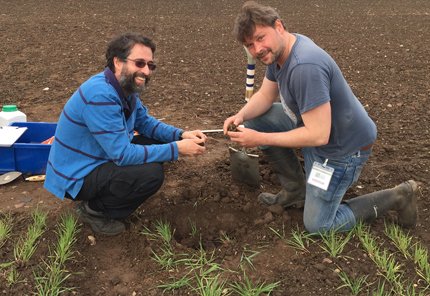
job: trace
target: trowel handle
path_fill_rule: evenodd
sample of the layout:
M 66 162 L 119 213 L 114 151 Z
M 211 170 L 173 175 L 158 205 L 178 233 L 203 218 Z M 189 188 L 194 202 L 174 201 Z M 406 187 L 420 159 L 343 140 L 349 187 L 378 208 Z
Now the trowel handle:
M 247 70 L 246 87 L 245 102 L 248 102 L 252 96 L 253 95 L 254 83 L 255 68 L 256 60 L 249 52 L 245 46 L 244 47 L 244 48 L 247 54 L 247 62 L 248 60 Z
M 235 153 L 243 153 L 243 154 L 254 158 L 258 158 L 260 156 L 255 154 L 250 154 L 246 153 L 246 148 L 244 147 L 242 147 L 242 151 L 236 149 L 232 147 L 229 147 L 229 149 Z
M 214 130 L 201 130 L 202 133 L 212 133 L 219 132 L 223 132 L 223 129 L 216 129 Z M 245 125 L 240 125 L 238 126 L 243 128 L 244 126 Z
M 27 181 L 44 181 L 45 179 L 45 175 L 35 175 L 37 176 L 32 176 L 25 179 Z

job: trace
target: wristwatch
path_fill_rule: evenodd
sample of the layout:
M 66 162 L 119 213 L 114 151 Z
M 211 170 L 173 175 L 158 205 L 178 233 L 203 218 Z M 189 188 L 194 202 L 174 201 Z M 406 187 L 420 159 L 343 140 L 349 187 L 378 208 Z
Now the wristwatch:
M 182 134 L 183 136 L 184 131 L 181 131 L 179 134 L 179 140 L 183 140 Z

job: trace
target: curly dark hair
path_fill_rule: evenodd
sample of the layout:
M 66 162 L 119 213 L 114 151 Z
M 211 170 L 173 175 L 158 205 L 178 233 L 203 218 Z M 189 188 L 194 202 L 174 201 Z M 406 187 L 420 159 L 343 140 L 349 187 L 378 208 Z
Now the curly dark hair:
M 131 50 L 135 44 L 141 44 L 150 48 L 153 54 L 155 53 L 156 47 L 155 43 L 148 37 L 144 35 L 137 33 L 125 33 L 125 34 L 117 36 L 110 41 L 107 47 L 106 54 L 107 65 L 106 66 L 110 68 L 114 73 L 115 71 L 114 63 L 113 60 L 115 56 L 121 61 L 126 61 L 126 59 L 130 54 Z
M 264 6 L 253 1 L 246 1 L 243 5 L 239 14 L 236 19 L 234 29 L 234 34 L 236 38 L 239 42 L 244 43 L 246 38 L 252 36 L 255 31 L 255 28 L 257 25 L 262 26 L 269 26 L 275 28 L 275 22 L 279 19 L 283 25 L 284 29 L 287 29 L 283 21 L 278 14 L 272 7 Z

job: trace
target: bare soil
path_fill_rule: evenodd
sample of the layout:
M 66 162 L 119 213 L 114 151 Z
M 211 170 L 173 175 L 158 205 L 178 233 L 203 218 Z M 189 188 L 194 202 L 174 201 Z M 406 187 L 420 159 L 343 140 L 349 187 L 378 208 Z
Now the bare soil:
M 245 102 L 246 54 L 241 45 L 232 38 L 233 22 L 243 1 L 151 0 L 144 1 L 80 0 L 53 1 L 0 0 L 0 62 L 0 105 L 15 104 L 34 122 L 56 122 L 68 98 L 89 77 L 104 70 L 105 64 L 104 54 L 107 43 L 113 36 L 129 31 L 142 32 L 152 37 L 157 43 L 156 60 L 158 67 L 142 100 L 153 116 L 184 129 L 220 129 L 226 118 L 237 112 Z M 69 262 L 68 271 L 74 273 L 67 281 L 67 287 L 79 287 L 76 295 L 162 295 L 162 289 L 148 290 L 176 273 L 162 270 L 150 257 L 155 244 L 141 233 L 147 225 L 152 231 L 157 220 L 169 221 L 175 232 L 173 245 L 178 253 L 194 253 L 199 246 L 199 241 L 190 235 L 190 219 L 196 223 L 203 248 L 209 252 L 213 250 L 225 268 L 239 271 L 238 264 L 244 247 L 261 252 L 253 262 L 256 270 L 248 270 L 247 275 L 254 281 L 261 279 L 269 283 L 283 280 L 274 295 L 348 295 L 347 287 L 336 290 L 342 283 L 333 270 L 339 267 L 350 275 L 370 275 L 369 282 L 378 280 L 377 269 L 354 239 L 347 245 L 342 258 L 330 258 L 333 263 L 323 263 L 323 259 L 330 257 L 316 244 L 311 244 L 308 253 L 298 254 L 269 229 L 303 229 L 302 210 L 294 208 L 279 212 L 271 212 L 255 200 L 262 191 L 276 193 L 282 188 L 265 160 L 260 158 L 261 189 L 255 189 L 231 179 L 228 148 L 232 143 L 220 133 L 209 134 L 206 154 L 196 158 L 181 157 L 179 161 L 165 164 L 166 180 L 161 190 L 140 207 L 139 212 L 126 219 L 127 230 L 117 237 L 107 237 L 93 232 L 89 225 L 82 225 L 75 248 L 74 261 Z M 429 0 L 353 1 L 292 1 L 268 0 L 263 3 L 277 8 L 291 31 L 309 36 L 335 59 L 354 92 L 378 126 L 378 135 L 373 152 L 358 181 L 346 194 L 345 199 L 392 187 L 410 178 L 420 183 L 419 223 L 411 233 L 414 242 L 430 245 L 429 197 L 430 137 L 430 73 L 428 41 L 430 37 L 430 4 Z M 13 260 L 13 245 L 31 222 L 30 211 L 39 204 L 49 211 L 47 227 L 35 254 L 28 264 L 17 269 L 26 281 L 7 287 L 5 270 L 0 272 L 0 295 L 23 295 L 35 292 L 33 270 L 47 257 L 48 249 L 55 241 L 56 224 L 61 214 L 74 209 L 74 202 L 60 200 L 44 189 L 42 182 L 27 182 L 22 178 L 0 187 L 0 209 L 11 212 L 15 220 L 14 235 L 0 250 L 0 263 Z M 384 234 L 384 220 L 396 220 L 392 214 L 387 214 L 371 223 L 372 234 L 386 240 L 385 247 L 393 249 Z M 412 265 L 396 254 L 405 278 L 423 288 Z M 258 63 L 256 71 L 256 90 L 264 77 L 264 66 Z M 181 289 L 173 295 L 197 295 L 188 289 Z M 226 233 L 233 241 L 224 244 L 219 238 Z M 229 281 L 240 280 L 241 272 L 230 276 Z M 88 237 L 95 236 L 96 244 L 91 246 Z M 24 204 L 21 199 L 32 199 Z

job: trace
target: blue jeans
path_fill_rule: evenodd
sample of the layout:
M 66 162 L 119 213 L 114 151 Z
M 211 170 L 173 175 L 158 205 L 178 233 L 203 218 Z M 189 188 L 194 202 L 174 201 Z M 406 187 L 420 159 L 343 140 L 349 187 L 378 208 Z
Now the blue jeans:
M 364 165 L 368 159 L 373 148 L 363 151 L 358 151 L 352 155 L 344 159 L 336 160 L 329 159 L 327 165 L 334 169 L 334 172 L 327 190 L 321 189 L 306 182 L 306 197 L 304 211 L 304 224 L 307 230 L 311 233 L 321 233 L 331 230 L 344 231 L 353 228 L 356 222 L 354 214 L 347 204 L 341 204 L 342 198 L 350 186 L 356 183 Z M 284 112 L 281 103 L 274 103 L 272 107 L 264 114 L 258 117 L 243 123 L 246 127 L 263 132 L 283 132 L 298 128 L 295 124 Z M 312 152 L 312 148 L 301 148 L 304 156 L 306 178 L 308 180 L 314 161 L 324 164 L 326 159 Z M 259 146 L 263 150 L 269 146 Z

